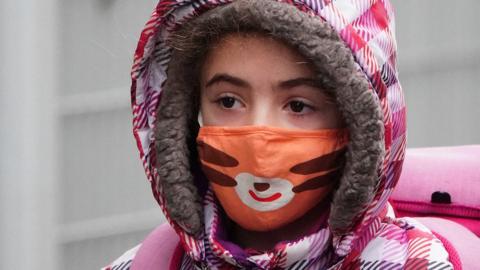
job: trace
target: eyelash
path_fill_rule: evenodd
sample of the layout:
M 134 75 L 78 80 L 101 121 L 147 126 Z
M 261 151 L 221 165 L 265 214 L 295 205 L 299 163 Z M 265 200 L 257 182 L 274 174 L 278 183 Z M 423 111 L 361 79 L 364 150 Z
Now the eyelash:
M 293 99 L 288 101 L 284 108 L 286 108 L 293 117 L 303 118 L 304 117 L 310 113 L 318 110 L 313 106 L 301 99 Z M 233 99 L 233 102 L 237 102 L 242 103 L 241 100 L 233 95 L 229 94 L 225 94 L 214 101 L 218 106 L 225 110 L 229 110 L 234 109 L 235 103 L 230 107 L 225 106 L 223 102 L 227 99 Z M 306 108 L 306 109 L 310 110 L 310 112 L 297 112 L 293 111 L 291 107 L 293 102 L 298 102 L 302 104 L 302 111 Z
M 288 102 L 285 106 L 288 111 L 295 117 L 303 118 L 304 117 L 309 114 L 309 113 L 314 112 L 317 110 L 315 107 L 300 99 L 293 99 L 289 101 Z M 297 102 L 301 103 L 304 107 L 310 110 L 310 112 L 303 113 L 301 112 L 295 112 L 291 109 L 290 105 L 291 106 L 293 102 Z M 303 107 L 302 110 L 303 112 Z
M 234 104 L 231 108 L 224 106 L 223 101 L 225 101 L 225 99 L 233 99 L 235 103 L 236 102 L 241 102 L 238 98 L 233 95 L 229 94 L 224 94 L 226 95 L 221 96 L 217 99 L 214 102 L 223 109 L 229 110 L 233 108 Z

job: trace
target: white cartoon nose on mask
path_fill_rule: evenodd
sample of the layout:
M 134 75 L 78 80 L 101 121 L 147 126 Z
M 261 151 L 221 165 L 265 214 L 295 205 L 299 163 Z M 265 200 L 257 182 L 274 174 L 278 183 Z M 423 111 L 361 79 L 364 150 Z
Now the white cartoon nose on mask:
M 235 187 L 235 191 L 242 202 L 249 207 L 261 212 L 277 210 L 290 202 L 296 194 L 292 191 L 293 185 L 290 181 L 279 178 L 270 179 L 261 177 L 257 177 L 249 173 L 240 173 L 235 178 L 237 184 Z

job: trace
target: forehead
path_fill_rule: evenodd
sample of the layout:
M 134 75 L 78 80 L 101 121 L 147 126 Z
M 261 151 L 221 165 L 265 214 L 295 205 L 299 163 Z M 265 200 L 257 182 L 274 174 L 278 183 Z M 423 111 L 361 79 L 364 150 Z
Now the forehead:
M 240 76 L 244 76 L 248 77 L 258 75 L 266 76 L 268 72 L 269 77 L 279 77 L 276 79 L 289 79 L 293 76 L 302 77 L 306 76 L 311 77 L 314 73 L 308 60 L 295 50 L 282 41 L 257 33 L 236 33 L 226 35 L 213 44 L 207 53 L 201 69 L 203 77 L 213 76 L 217 72 L 225 72 Z

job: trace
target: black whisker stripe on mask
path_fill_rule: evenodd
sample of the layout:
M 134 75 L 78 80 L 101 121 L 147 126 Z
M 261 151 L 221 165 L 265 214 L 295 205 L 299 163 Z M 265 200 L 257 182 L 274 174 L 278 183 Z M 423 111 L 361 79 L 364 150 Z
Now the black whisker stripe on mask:
M 297 164 L 290 169 L 290 171 L 297 174 L 306 175 L 323 171 L 330 170 L 334 168 L 339 166 L 339 164 L 344 164 L 345 160 L 345 156 L 346 148 L 343 148 L 328 154 L 318 157 L 302 163 Z
M 220 150 L 219 150 L 208 144 L 202 141 L 198 141 L 197 143 L 201 151 L 199 151 L 200 157 L 203 160 L 209 163 L 224 167 L 234 167 L 238 166 L 239 162 L 233 157 Z
M 308 190 L 314 190 L 328 185 L 338 180 L 341 175 L 341 171 L 340 168 L 335 169 L 335 170 L 323 175 L 315 177 L 312 178 L 307 180 L 301 184 L 291 189 L 295 193 L 299 193 Z
M 229 187 L 233 187 L 237 185 L 237 183 L 234 179 L 229 176 L 222 173 L 204 164 L 202 164 L 202 170 L 209 180 L 219 185 Z

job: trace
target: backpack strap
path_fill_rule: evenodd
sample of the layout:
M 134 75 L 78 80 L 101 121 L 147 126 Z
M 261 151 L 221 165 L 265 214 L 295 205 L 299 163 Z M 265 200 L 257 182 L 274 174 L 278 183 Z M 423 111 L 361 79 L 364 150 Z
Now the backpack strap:
M 130 270 L 152 270 L 156 269 L 175 270 L 179 269 L 179 268 L 184 252 L 179 240 L 178 236 L 168 223 L 164 223 L 151 232 L 142 243 L 133 261 Z

